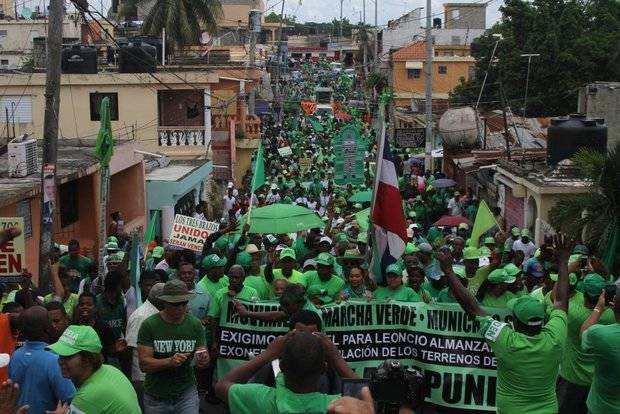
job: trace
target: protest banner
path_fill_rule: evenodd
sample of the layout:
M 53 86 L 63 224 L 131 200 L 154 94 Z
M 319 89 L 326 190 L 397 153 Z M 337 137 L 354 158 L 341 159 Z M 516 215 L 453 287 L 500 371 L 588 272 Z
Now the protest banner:
M 360 136 L 359 124 L 348 124 L 340 130 L 340 132 L 336 137 L 333 142 L 335 156 L 334 165 L 334 183 L 338 185 L 344 185 L 348 184 L 357 185 L 363 184 L 365 179 L 364 172 L 364 160 L 365 146 Z
M 178 214 L 175 217 L 172 230 L 169 239 L 169 245 L 192 250 L 197 252 L 201 252 L 206 238 L 215 231 L 219 230 L 219 223 L 206 221 Z
M 0 247 L 0 277 L 4 278 L 13 277 L 21 277 L 21 275 L 26 263 L 25 252 L 25 239 L 23 231 L 24 227 L 24 221 L 23 217 L 0 217 L 0 230 L 4 230 L 13 226 L 17 226 L 22 230 L 22 234 L 10 241 Z
M 282 147 L 278 148 L 278 152 L 281 156 L 286 157 L 291 156 L 293 152 L 290 146 L 284 146 L 286 147 Z
M 301 169 L 310 169 L 312 164 L 312 159 L 310 158 L 300 158 L 299 160 L 299 164 Z
M 344 303 L 322 307 L 324 331 L 332 340 L 345 360 L 360 376 L 367 377 L 386 359 L 398 359 L 403 367 L 413 367 L 423 371 L 427 385 L 426 402 L 464 411 L 471 410 L 495 411 L 496 389 L 496 362 L 493 352 L 479 333 L 480 323 L 463 311 L 458 304 L 435 304 L 352 300 Z M 288 330 L 286 323 L 270 323 L 239 317 L 232 302 L 227 300 L 220 318 L 220 335 L 218 365 L 218 376 L 222 376 L 231 369 L 258 354 L 277 337 Z M 260 312 L 279 310 L 279 305 L 275 302 L 245 303 L 249 311 Z M 509 311 L 504 309 L 491 309 L 494 318 L 510 323 Z

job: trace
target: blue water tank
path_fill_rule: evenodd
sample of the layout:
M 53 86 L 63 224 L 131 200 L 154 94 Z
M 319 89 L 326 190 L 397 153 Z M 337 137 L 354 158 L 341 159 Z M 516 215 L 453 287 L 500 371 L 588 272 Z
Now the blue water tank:
M 598 150 L 604 153 L 607 148 L 607 126 L 604 119 L 600 118 L 588 118 L 583 114 L 572 114 L 567 116 L 552 118 L 547 133 L 547 164 L 554 165 L 563 160 L 571 157 L 583 148 Z

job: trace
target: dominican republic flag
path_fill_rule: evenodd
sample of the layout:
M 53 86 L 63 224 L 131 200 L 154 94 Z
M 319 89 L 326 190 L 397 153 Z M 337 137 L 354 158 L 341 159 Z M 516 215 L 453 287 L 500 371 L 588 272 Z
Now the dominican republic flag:
M 371 267 L 374 271 L 376 281 L 380 281 L 388 265 L 397 261 L 404 253 L 407 240 L 406 225 L 401 196 L 398 185 L 398 179 L 392 153 L 384 129 L 381 137 L 383 144 L 382 158 L 378 159 L 372 214 L 372 221 L 374 228 L 374 240 L 373 255 Z

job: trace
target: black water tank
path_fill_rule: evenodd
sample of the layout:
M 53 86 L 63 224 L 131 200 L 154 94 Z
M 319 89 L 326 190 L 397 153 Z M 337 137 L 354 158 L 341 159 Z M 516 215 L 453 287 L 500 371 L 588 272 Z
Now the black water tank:
M 162 52 L 163 54 L 162 45 L 162 40 L 160 37 L 152 36 L 140 35 L 130 39 L 130 42 L 135 43 L 143 42 L 155 47 L 156 49 L 157 62 L 162 62 Z
M 64 47 L 61 53 L 61 72 L 68 74 L 97 74 L 97 50 L 93 47 L 77 45 L 71 45 L 73 46 Z
M 588 118 L 582 114 L 572 114 L 568 116 L 553 118 L 548 129 L 547 148 L 547 164 L 554 165 L 563 160 L 570 158 L 582 148 L 586 148 L 598 150 L 602 152 L 606 152 L 607 146 L 607 127 L 603 118 Z
M 157 53 L 155 47 L 143 42 L 136 42 L 120 46 L 118 57 L 118 63 L 119 73 L 152 73 L 156 72 L 157 64 Z

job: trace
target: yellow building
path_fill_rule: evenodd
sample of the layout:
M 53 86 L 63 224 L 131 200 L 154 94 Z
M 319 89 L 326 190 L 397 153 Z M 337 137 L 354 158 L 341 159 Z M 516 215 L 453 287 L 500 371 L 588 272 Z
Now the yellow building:
M 409 106 L 413 99 L 425 99 L 425 83 L 426 57 L 425 42 L 419 41 L 402 48 L 392 54 L 392 82 L 397 106 Z M 469 55 L 461 46 L 443 46 L 435 45 L 432 69 L 432 91 L 434 99 L 446 100 L 450 91 L 460 84 L 461 79 L 469 79 L 473 74 L 475 59 Z

